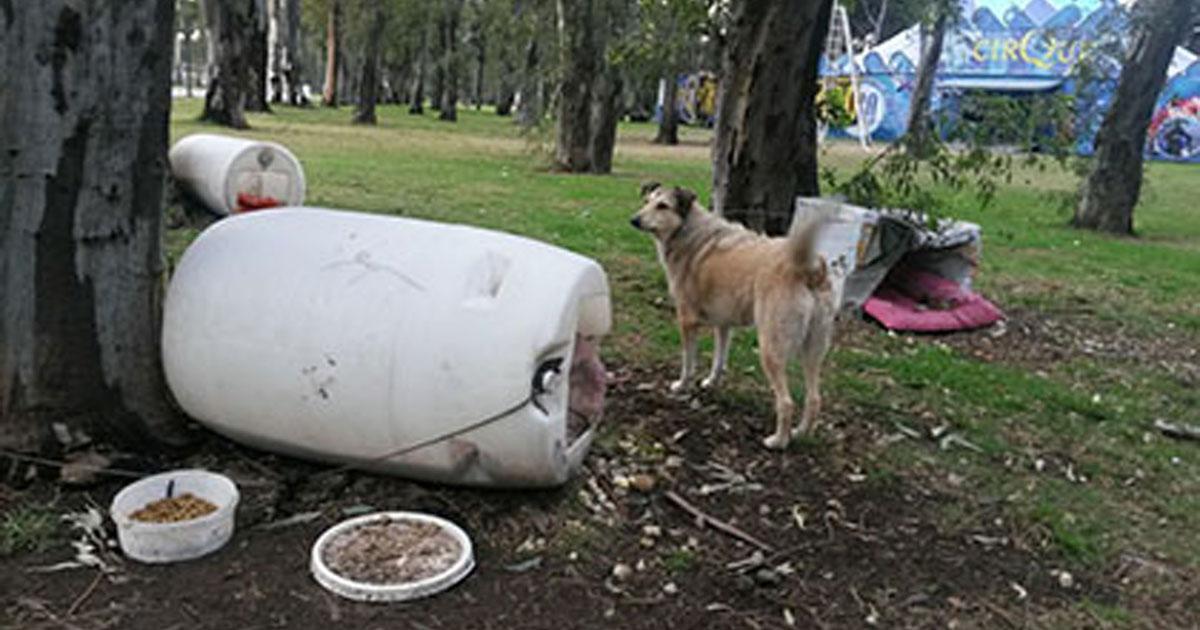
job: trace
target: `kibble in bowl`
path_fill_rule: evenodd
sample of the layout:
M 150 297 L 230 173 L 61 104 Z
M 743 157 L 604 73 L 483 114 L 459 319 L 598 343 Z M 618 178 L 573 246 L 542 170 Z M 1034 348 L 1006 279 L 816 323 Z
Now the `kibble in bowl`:
M 110 508 L 110 516 L 117 525 L 118 539 L 125 554 L 132 559 L 149 563 L 163 563 L 193 559 L 218 550 L 232 537 L 239 495 L 236 485 L 226 476 L 203 470 L 178 470 L 147 477 L 125 487 L 114 498 Z

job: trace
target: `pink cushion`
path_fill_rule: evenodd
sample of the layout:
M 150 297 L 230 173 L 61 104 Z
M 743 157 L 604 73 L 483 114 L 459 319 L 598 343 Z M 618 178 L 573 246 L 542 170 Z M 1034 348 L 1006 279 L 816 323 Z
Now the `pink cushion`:
M 919 332 L 942 332 L 967 330 L 988 326 L 1003 318 L 1003 313 L 993 304 L 981 296 L 965 289 L 953 281 L 909 267 L 900 267 L 893 271 L 887 280 L 863 306 L 864 311 L 888 329 Z

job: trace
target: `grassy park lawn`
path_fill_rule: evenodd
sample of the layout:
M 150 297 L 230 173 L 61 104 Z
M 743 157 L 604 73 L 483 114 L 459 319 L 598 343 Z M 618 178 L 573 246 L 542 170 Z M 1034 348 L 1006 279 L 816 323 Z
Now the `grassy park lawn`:
M 942 512 L 950 526 L 985 518 L 1002 522 L 1016 544 L 1061 556 L 1068 567 L 1100 574 L 1159 564 L 1194 577 L 1200 567 L 1200 444 L 1171 440 L 1151 428 L 1155 418 L 1200 425 L 1200 171 L 1194 166 L 1151 164 L 1137 220 L 1137 239 L 1112 238 L 1069 229 L 1065 197 L 1076 184 L 1065 172 L 1022 171 L 986 209 L 964 192 L 950 199 L 956 215 L 984 226 L 985 254 L 977 285 L 1012 315 L 1004 335 L 981 333 L 943 337 L 896 337 L 860 323 L 848 323 L 827 373 L 833 427 L 795 449 L 835 448 L 841 424 L 865 424 L 887 440 L 857 446 L 870 476 L 907 479 L 956 497 Z M 252 116 L 250 136 L 276 140 L 294 149 L 307 170 L 308 204 L 479 225 L 542 239 L 599 259 L 611 277 L 617 326 L 605 349 L 610 362 L 665 380 L 673 369 L 677 345 L 663 280 L 648 239 L 627 226 L 641 180 L 653 179 L 708 191 L 708 131 L 686 128 L 681 147 L 656 147 L 649 124 L 623 124 L 612 176 L 568 176 L 547 169 L 543 137 L 520 135 L 510 122 L 485 112 L 461 111 L 459 124 L 449 124 L 384 106 L 377 128 L 351 126 L 347 110 L 313 109 Z M 736 377 L 715 402 L 768 418 L 770 404 L 753 349 L 753 335 L 742 334 L 732 357 Z M 172 122 L 173 139 L 199 130 L 196 102 L 177 105 Z M 845 172 L 864 157 L 856 145 L 833 145 L 826 150 L 825 162 Z M 952 430 L 976 447 L 938 448 L 936 441 L 900 435 Z M 1121 619 L 1136 600 L 1118 598 L 1102 606 L 1104 619 Z M 191 236 L 187 230 L 170 234 L 170 249 L 175 255 Z M 609 426 L 614 435 L 630 428 Z
M 594 623 L 654 628 L 652 608 L 689 627 L 775 627 L 792 618 L 802 627 L 860 625 L 963 627 L 1196 627 L 1200 572 L 1200 442 L 1177 441 L 1154 430 L 1155 420 L 1200 424 L 1200 167 L 1150 164 L 1134 239 L 1100 236 L 1067 228 L 1073 177 L 1057 171 L 1022 170 L 984 209 L 967 193 L 944 193 L 954 215 L 983 225 L 986 244 L 976 285 L 1010 317 L 1003 328 L 948 336 L 896 336 L 863 321 L 843 321 L 825 375 L 826 412 L 818 431 L 779 456 L 757 448 L 772 412 L 751 334 L 736 335 L 728 387 L 685 401 L 661 393 L 675 372 L 678 343 L 665 282 L 649 239 L 627 225 L 643 180 L 695 188 L 708 201 L 710 132 L 684 128 L 680 147 L 654 146 L 650 124 L 622 124 L 612 176 L 570 176 L 547 169 L 546 135 L 523 135 L 505 118 L 464 108 L 456 125 L 386 106 L 377 127 L 352 126 L 349 109 L 288 109 L 248 118 L 253 129 L 236 134 L 283 142 L 305 166 L 310 205 L 477 225 L 539 238 L 597 259 L 610 274 L 615 327 L 603 350 L 615 378 L 602 435 L 584 477 L 562 494 L 524 496 L 442 491 L 436 503 L 477 531 L 487 560 L 457 601 L 412 609 L 454 626 L 454 610 L 494 609 L 501 599 L 526 616 L 539 610 L 515 590 L 599 603 Z M 746 590 L 728 565 L 750 552 L 709 530 L 696 530 L 660 501 L 612 490 L 613 472 L 646 471 L 720 516 L 776 542 L 795 577 L 775 589 Z M 0 525 L 0 556 L 46 548 L 48 500 L 11 512 Z M 311 530 L 241 542 L 247 554 L 303 549 Z M 199 101 L 177 101 L 172 113 L 171 138 L 216 129 L 197 123 Z M 854 144 L 827 146 L 823 163 L 846 173 L 867 155 Z M 645 541 L 640 522 L 663 521 L 703 544 Z M 716 466 L 739 473 L 752 490 L 698 490 Z M 613 562 L 642 558 L 648 567 L 623 588 L 604 581 Z M 168 257 L 176 261 L 198 230 L 184 226 L 167 232 Z M 219 568 L 179 569 L 192 579 L 229 580 L 228 556 Z M 614 514 L 595 514 L 602 488 L 623 499 Z M 540 569 L 495 569 L 535 553 Z M 307 589 L 299 563 L 283 581 Z M 268 594 L 293 592 L 268 581 L 250 583 Z M 672 600 L 659 591 L 669 578 L 684 594 Z M 358 485 L 378 482 L 363 478 L 336 492 L 351 497 Z M 432 495 L 407 488 L 418 507 Z M 314 600 L 313 615 L 326 615 L 324 600 Z M 798 401 L 804 391 L 797 374 L 792 381 Z M 400 492 L 391 484 L 371 496 Z

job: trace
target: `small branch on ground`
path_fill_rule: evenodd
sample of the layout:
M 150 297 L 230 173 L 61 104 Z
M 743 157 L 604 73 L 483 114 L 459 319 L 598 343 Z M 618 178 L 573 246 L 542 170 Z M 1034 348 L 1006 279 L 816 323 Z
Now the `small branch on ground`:
M 698 525 L 702 527 L 706 524 L 734 538 L 749 544 L 768 553 L 773 553 L 773 548 L 760 540 L 730 524 L 709 515 L 700 510 L 673 491 L 667 491 L 664 496 L 667 500 L 691 515 L 696 519 Z
M 1154 427 L 1163 434 L 1174 438 L 1200 441 L 1200 426 L 1170 423 L 1160 419 L 1154 422 Z

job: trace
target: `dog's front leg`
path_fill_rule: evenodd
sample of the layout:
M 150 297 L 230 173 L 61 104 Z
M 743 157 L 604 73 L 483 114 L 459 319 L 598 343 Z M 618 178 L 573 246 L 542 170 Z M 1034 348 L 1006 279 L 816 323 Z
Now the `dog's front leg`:
M 671 392 L 680 392 L 689 388 L 694 377 L 698 346 L 698 335 L 699 327 L 693 324 L 681 324 L 682 350 L 682 361 L 681 374 L 679 380 L 672 382 L 669 387 Z
M 706 389 L 716 387 L 724 373 L 727 362 L 730 347 L 731 329 L 728 327 L 716 327 L 714 330 L 715 344 L 712 367 L 710 373 L 701 383 L 701 387 Z

